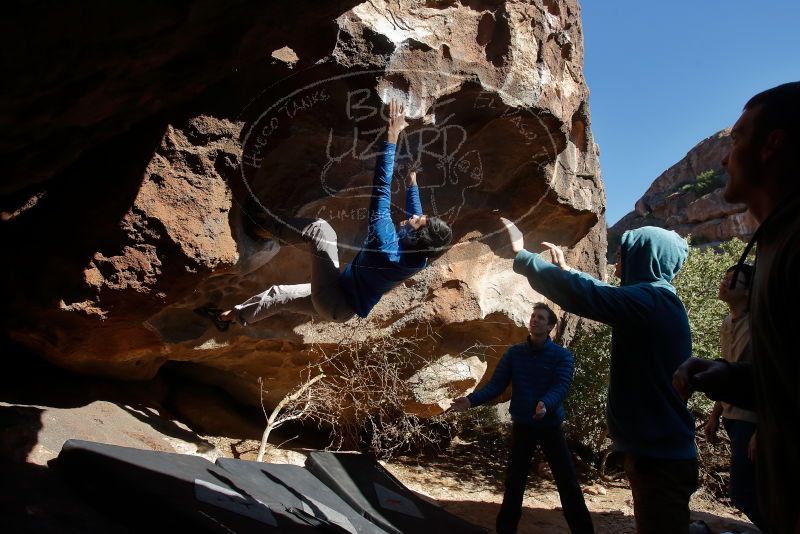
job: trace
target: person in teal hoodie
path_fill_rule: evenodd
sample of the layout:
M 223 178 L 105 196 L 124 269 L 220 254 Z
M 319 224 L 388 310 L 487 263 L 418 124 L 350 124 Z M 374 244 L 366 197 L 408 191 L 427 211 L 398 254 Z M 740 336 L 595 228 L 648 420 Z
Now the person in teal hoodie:
M 645 227 L 624 232 L 617 254 L 616 274 L 622 281 L 618 288 L 571 268 L 558 247 L 549 243 L 542 244 L 551 251 L 553 263 L 525 250 L 522 234 L 511 221 L 503 218 L 515 255 L 513 270 L 527 277 L 531 287 L 567 311 L 612 326 L 611 364 L 607 406 L 608 428 L 616 449 L 624 454 L 624 464 L 633 494 L 637 532 L 672 534 L 689 531 L 689 498 L 697 488 L 698 476 L 694 421 L 684 400 L 672 386 L 672 375 L 679 366 L 691 356 L 691 337 L 687 314 L 671 283 L 688 255 L 688 243 L 674 232 L 654 227 Z
M 396 147 L 400 133 L 406 127 L 404 106 L 393 99 L 389 105 L 387 136 L 376 164 L 368 216 L 367 236 L 361 250 L 343 271 L 339 270 L 337 234 L 326 220 L 288 217 L 279 225 L 275 219 L 262 220 L 254 231 L 257 237 L 267 239 L 277 238 L 288 243 L 309 243 L 312 249 L 311 282 L 306 284 L 275 285 L 228 310 L 219 310 L 212 302 L 194 311 L 211 320 L 219 330 L 224 331 L 234 322 L 244 326 L 282 312 L 298 313 L 336 322 L 345 322 L 356 315 L 365 318 L 385 293 L 426 267 L 429 260 L 443 253 L 452 238 L 452 231 L 444 220 L 423 213 L 414 171 L 409 173 L 406 195 L 406 217 L 396 228 L 391 215 L 391 186 Z

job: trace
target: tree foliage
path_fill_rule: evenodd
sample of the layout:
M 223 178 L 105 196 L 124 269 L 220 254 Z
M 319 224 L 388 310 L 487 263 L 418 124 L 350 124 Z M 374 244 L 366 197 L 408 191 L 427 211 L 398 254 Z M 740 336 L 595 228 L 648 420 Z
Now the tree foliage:
M 575 372 L 570 393 L 565 403 L 565 430 L 572 439 L 595 452 L 600 452 L 610 444 L 606 442 L 606 407 L 611 345 L 611 329 L 608 325 L 585 322 L 569 347 L 575 358 Z
M 687 183 L 683 183 L 679 185 L 680 190 L 686 193 L 691 192 L 695 193 L 699 197 L 705 195 L 721 187 L 725 184 L 725 174 L 714 170 L 707 170 L 696 176 L 693 181 Z

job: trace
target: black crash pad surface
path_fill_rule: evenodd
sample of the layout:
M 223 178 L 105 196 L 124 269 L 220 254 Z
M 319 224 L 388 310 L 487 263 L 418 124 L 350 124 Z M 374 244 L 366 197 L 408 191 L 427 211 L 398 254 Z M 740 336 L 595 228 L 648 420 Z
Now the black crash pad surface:
M 307 469 L 332 489 L 353 508 L 387 531 L 396 534 L 434 532 L 467 534 L 486 532 L 482 528 L 472 524 L 419 497 L 407 488 L 372 458 L 359 454 L 320 452 L 315 452 L 310 454 L 306 464 Z
M 204 532 L 244 533 L 250 532 L 345 532 L 307 517 L 293 513 L 280 503 L 265 504 L 242 489 L 234 476 L 202 457 L 172 453 L 143 450 L 78 440 L 67 440 L 55 463 L 57 470 L 107 513 L 124 522 L 140 525 L 151 525 L 153 529 L 169 526 Z
M 303 467 L 294 465 L 272 464 L 224 458 L 216 460 L 217 466 L 232 474 L 243 489 L 258 500 L 268 503 L 275 500 L 283 504 L 303 511 L 317 518 L 332 522 L 352 534 L 385 534 L 385 531 L 369 521 L 346 503 L 333 491 Z

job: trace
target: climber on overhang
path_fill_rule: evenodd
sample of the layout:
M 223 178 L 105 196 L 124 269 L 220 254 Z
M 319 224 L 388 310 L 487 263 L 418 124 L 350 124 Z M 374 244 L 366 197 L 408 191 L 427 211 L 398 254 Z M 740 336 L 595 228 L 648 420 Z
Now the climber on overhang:
M 320 219 L 287 218 L 282 225 L 272 218 L 261 220 L 255 232 L 260 238 L 276 238 L 287 243 L 309 243 L 312 251 L 310 284 L 275 285 L 224 312 L 210 303 L 194 311 L 210 319 L 220 331 L 225 331 L 233 322 L 245 326 L 281 312 L 292 312 L 318 317 L 328 321 L 345 322 L 356 315 L 365 318 L 385 293 L 426 267 L 429 261 L 443 253 L 452 239 L 452 229 L 440 218 L 423 214 L 414 170 L 408 174 L 406 198 L 406 218 L 396 228 L 391 216 L 391 185 L 396 147 L 400 133 L 407 126 L 403 105 L 392 99 L 389 104 L 387 136 L 376 165 L 368 217 L 368 231 L 364 244 L 351 263 L 340 273 L 336 232 L 327 221 Z

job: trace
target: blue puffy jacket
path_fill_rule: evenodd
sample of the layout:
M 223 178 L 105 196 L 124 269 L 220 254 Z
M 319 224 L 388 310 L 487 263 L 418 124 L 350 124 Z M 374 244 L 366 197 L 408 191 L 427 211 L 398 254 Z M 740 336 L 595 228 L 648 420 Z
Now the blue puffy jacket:
M 560 426 L 564 419 L 563 401 L 567 395 L 573 377 L 574 361 L 572 353 L 548 339 L 541 348 L 535 348 L 528 342 L 512 345 L 505 353 L 497 365 L 490 381 L 482 388 L 467 396 L 473 406 L 478 406 L 491 400 L 500 395 L 511 382 L 512 394 L 509 411 L 514 422 L 534 426 L 544 426 L 549 427 Z M 542 419 L 534 420 L 535 408 L 539 401 L 544 402 L 547 412 Z

